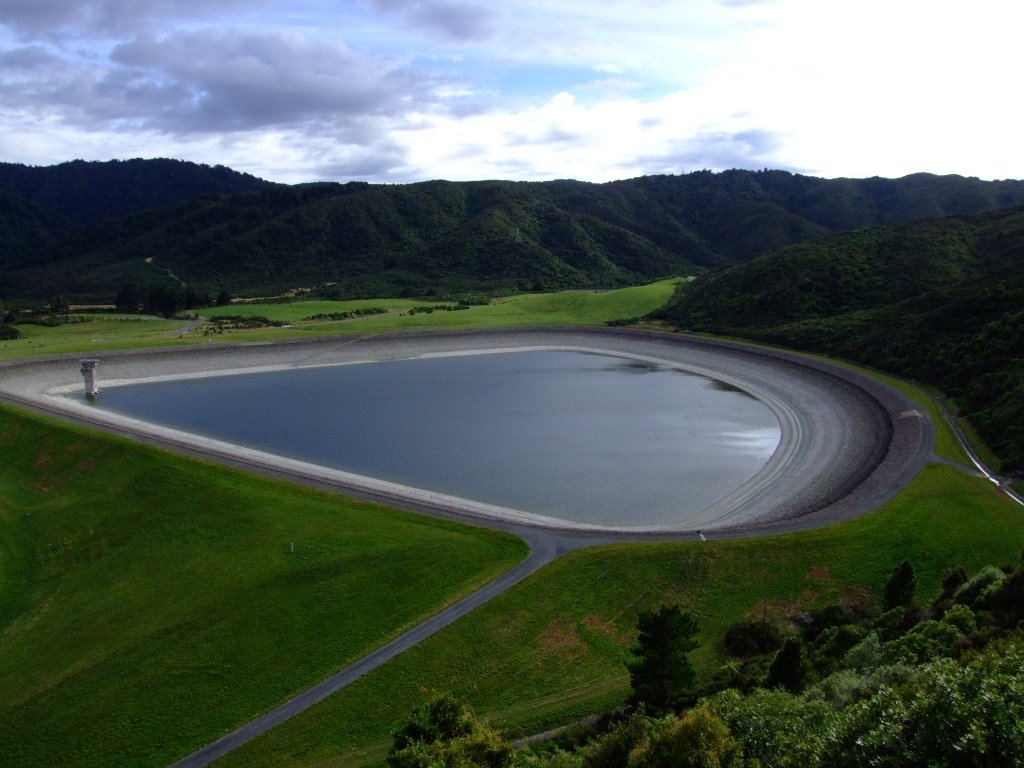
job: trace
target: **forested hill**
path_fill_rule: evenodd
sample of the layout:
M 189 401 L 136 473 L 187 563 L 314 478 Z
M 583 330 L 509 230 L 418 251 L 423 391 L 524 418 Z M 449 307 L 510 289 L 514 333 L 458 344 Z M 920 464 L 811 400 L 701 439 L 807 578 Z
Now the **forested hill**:
M 0 162 L 0 267 L 18 258 L 38 257 L 45 249 L 103 221 L 115 219 L 157 207 L 177 204 L 206 196 L 215 196 L 273 188 L 272 183 L 220 166 L 213 167 L 169 159 L 96 162 L 74 161 L 52 166 L 38 167 Z
M 429 182 L 405 185 L 334 184 L 272 185 L 228 171 L 166 161 L 133 161 L 120 163 L 55 166 L 75 180 L 98 170 L 120 176 L 86 184 L 95 198 L 85 203 L 81 195 L 61 198 L 57 181 L 45 185 L 46 195 L 25 181 L 55 170 L 6 166 L 0 169 L 0 296 L 51 295 L 60 292 L 81 297 L 111 297 L 127 282 L 177 280 L 201 291 L 252 294 L 283 288 L 336 283 L 342 295 L 415 295 L 470 290 L 506 291 L 615 286 L 672 274 L 697 273 L 742 261 L 774 247 L 805 241 L 847 228 L 1024 204 L 1024 182 L 918 174 L 900 179 L 826 180 L 778 171 L 737 171 L 649 177 L 599 184 L 570 181 L 537 182 Z M 164 167 L 182 171 L 167 184 L 178 191 L 177 206 L 153 197 L 154 169 Z M 136 206 L 131 216 L 109 219 L 127 200 Z M 195 194 L 182 194 L 188 186 L 186 170 L 196 173 Z M 227 183 L 251 185 L 251 191 L 233 192 Z
M 275 184 L 222 166 L 209 166 L 171 159 L 134 159 L 123 161 L 87 162 L 79 160 L 45 167 L 0 163 L 0 190 L 36 206 L 77 226 L 86 227 L 107 219 L 117 218 L 151 208 L 179 203 L 200 197 L 274 188 Z
M 681 328 L 758 339 L 855 360 L 933 384 L 951 395 L 1003 460 L 1005 470 L 1024 470 L 1024 278 L 1024 207 L 1006 210 L 845 232 L 810 243 L 785 247 L 735 266 L 702 276 L 684 288 L 673 304 L 658 314 Z

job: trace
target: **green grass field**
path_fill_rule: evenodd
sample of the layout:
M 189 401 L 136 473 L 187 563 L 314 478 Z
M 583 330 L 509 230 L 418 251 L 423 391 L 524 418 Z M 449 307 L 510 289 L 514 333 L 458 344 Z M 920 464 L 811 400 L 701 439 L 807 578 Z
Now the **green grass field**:
M 16 326 L 22 334 L 21 339 L 0 341 L 0 359 L 24 357 L 65 352 L 90 351 L 128 347 L 158 346 L 176 342 L 177 332 L 186 324 L 179 320 L 148 319 L 126 316 L 105 317 L 91 316 L 99 319 L 53 327 L 22 324 Z
M 497 299 L 490 304 L 457 311 L 408 314 L 408 310 L 415 306 L 440 306 L 429 302 L 391 299 L 338 302 L 300 302 L 285 304 L 240 304 L 225 308 L 205 309 L 198 311 L 204 317 L 224 314 L 261 315 L 269 319 L 297 323 L 314 314 L 348 311 L 369 307 L 387 307 L 390 313 L 332 322 L 318 321 L 307 326 L 297 325 L 292 332 L 381 332 L 398 330 L 495 327 L 525 325 L 602 325 L 607 321 L 640 317 L 665 304 L 672 296 L 680 279 L 669 279 L 646 285 L 604 292 L 572 291 L 544 294 L 526 294 Z M 268 331 L 254 331 L 248 332 L 258 336 Z
M 519 539 L 265 479 L 0 408 L 0 637 L 0 764 L 13 766 L 166 765 L 337 670 L 523 559 L 527 549 Z
M 0 715 L 0 752 L 11 765 L 165 765 L 335 670 L 520 559 L 526 550 L 517 540 L 263 479 L 0 408 Z M 703 674 L 723 663 L 719 642 L 728 623 L 767 610 L 777 618 L 832 600 L 872 600 L 900 559 L 913 559 L 924 595 L 934 592 L 945 567 L 1015 561 L 1024 545 L 1024 510 L 997 494 L 992 485 L 947 466 L 933 465 L 886 507 L 849 523 L 799 534 L 725 542 L 609 546 L 568 554 L 499 598 L 312 709 L 217 763 L 228 766 L 356 766 L 383 759 L 391 728 L 433 692 L 451 691 L 470 700 L 479 713 L 526 734 L 620 703 L 627 692 L 624 661 L 638 611 L 677 600 L 700 616 L 703 645 L 694 655 Z M 217 340 L 253 341 L 299 335 L 504 325 L 591 324 L 641 315 L 669 298 L 673 282 L 620 291 L 521 296 L 467 311 L 406 315 L 410 301 L 388 314 L 302 328 L 247 331 L 216 336 Z M 28 339 L 0 344 L 0 357 L 176 343 L 181 322 L 107 320 L 40 331 Z M 245 310 L 294 323 L 307 315 L 383 304 L 382 301 L 248 305 Z M 927 394 L 906 383 L 887 379 L 917 399 L 936 424 L 936 453 L 960 462 L 965 459 Z
M 835 601 L 876 600 L 893 567 L 905 557 L 915 563 L 922 597 L 936 595 L 943 569 L 958 563 L 970 568 L 1016 561 L 1024 544 L 1024 510 L 993 491 L 991 484 L 942 465 L 930 465 L 912 485 L 885 507 L 851 522 L 811 531 L 749 540 L 695 543 L 608 546 L 569 554 L 476 612 L 319 705 L 220 761 L 216 766 L 354 766 L 383 756 L 391 728 L 432 691 L 451 691 L 471 702 L 479 715 L 504 723 L 515 733 L 529 733 L 622 703 L 629 687 L 624 665 L 638 611 L 676 601 L 700 617 L 702 646 L 693 656 L 701 672 L 709 673 L 724 661 L 721 642 L 726 626 L 740 618 L 759 618 L 764 610 L 777 619 Z
M 392 331 L 528 325 L 601 325 L 606 322 L 639 317 L 663 305 L 673 295 L 678 279 L 669 279 L 646 285 L 605 292 L 570 291 L 548 294 L 527 294 L 499 299 L 490 304 L 459 311 L 409 314 L 411 307 L 431 306 L 431 302 L 402 299 L 376 299 L 335 302 L 316 301 L 287 303 L 243 304 L 197 310 L 201 317 L 221 315 L 261 316 L 292 324 L 286 328 L 263 328 L 231 331 L 204 337 L 202 326 L 193 332 L 182 333 L 189 325 L 187 321 L 128 318 L 106 318 L 51 328 L 21 324 L 16 326 L 24 336 L 20 339 L 0 342 L 0 359 L 5 359 L 66 352 L 97 352 L 105 350 L 216 342 L 244 342 L 351 333 L 380 333 Z M 345 312 L 366 307 L 385 307 L 389 313 L 336 321 L 303 321 L 311 315 Z

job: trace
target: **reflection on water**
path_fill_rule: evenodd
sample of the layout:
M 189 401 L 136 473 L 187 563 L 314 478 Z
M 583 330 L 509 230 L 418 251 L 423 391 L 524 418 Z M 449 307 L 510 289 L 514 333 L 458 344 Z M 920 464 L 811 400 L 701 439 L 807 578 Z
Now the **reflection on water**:
M 627 373 L 648 373 L 667 370 L 664 367 L 656 363 L 648 361 L 631 359 L 616 359 L 616 362 L 609 362 L 603 370 L 617 371 Z
M 765 404 L 732 387 L 656 364 L 579 352 L 536 351 L 414 360 L 231 376 L 109 388 L 98 398 L 98 406 L 138 418 L 334 468 L 564 519 L 610 525 L 651 525 L 678 522 L 728 494 L 761 469 L 778 445 L 779 424 Z
M 766 427 L 758 429 L 752 429 L 736 432 L 723 432 L 720 436 L 720 444 L 726 447 L 740 451 L 761 454 L 766 452 L 770 455 L 778 445 L 779 439 L 779 428 Z M 737 390 L 738 393 L 748 396 L 743 390 Z
M 754 397 L 744 390 L 729 383 L 714 378 L 711 382 L 711 386 L 719 391 L 728 392 L 744 395 L 751 397 Z

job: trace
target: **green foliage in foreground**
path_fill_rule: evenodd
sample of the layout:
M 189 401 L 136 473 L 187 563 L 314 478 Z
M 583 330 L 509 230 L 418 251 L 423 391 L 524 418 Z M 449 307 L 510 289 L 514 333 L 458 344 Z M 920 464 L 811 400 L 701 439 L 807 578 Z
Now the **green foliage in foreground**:
M 478 726 L 463 707 L 463 728 L 448 735 L 432 728 L 430 748 L 413 753 L 421 760 L 393 762 L 403 731 L 398 732 L 389 762 L 395 768 L 436 768 L 440 766 L 543 768 L 743 768 L 832 768 L 946 766 L 977 768 L 1024 766 L 1024 635 L 1018 630 L 991 642 L 984 636 L 992 627 L 976 632 L 975 615 L 967 605 L 957 603 L 946 609 L 941 620 L 927 619 L 882 644 L 876 630 L 864 636 L 865 626 L 844 625 L 847 635 L 859 629 L 864 637 L 832 663 L 833 671 L 801 694 L 791 686 L 772 685 L 770 672 L 766 685 L 745 693 L 733 687 L 702 699 L 690 710 L 656 719 L 646 716 L 642 708 L 624 717 L 609 713 L 603 719 L 614 724 L 573 734 L 587 740 L 583 746 L 568 749 L 545 744 L 513 754 L 508 741 L 493 733 L 486 751 L 471 752 L 469 735 Z M 893 648 L 930 637 L 928 654 L 913 657 Z M 822 632 L 814 645 L 829 646 L 841 632 Z M 789 647 L 802 647 L 801 640 L 792 636 L 776 655 L 773 668 Z M 996 612 L 985 623 L 1005 626 L 1013 617 Z M 885 623 L 887 613 L 865 621 L 866 627 Z M 991 599 L 975 600 L 975 605 L 996 609 Z M 456 707 L 452 698 L 439 699 Z M 486 758 L 501 755 L 501 762 Z
M 508 741 L 493 733 L 485 750 L 469 748 L 480 740 L 468 738 L 478 727 L 467 708 L 449 695 L 437 699 L 415 712 L 411 721 L 397 732 L 389 761 L 393 768 L 436 768 L 440 766 L 543 768 L 677 768 L 684 766 L 747 768 L 858 768 L 863 765 L 908 768 L 920 766 L 1024 766 L 1024 571 L 1024 570 L 1023 561 L 1001 567 L 987 566 L 970 580 L 961 566 L 946 572 L 939 597 L 924 606 L 907 599 L 896 608 L 834 605 L 789 619 L 800 622 L 799 634 L 790 634 L 781 649 L 744 662 L 744 669 L 734 669 L 723 690 L 718 682 L 690 708 L 653 720 L 642 705 L 627 713 L 607 712 L 592 725 L 582 725 L 513 755 Z M 677 606 L 638 616 L 640 646 L 651 646 L 652 628 L 660 635 L 654 644 L 659 646 L 678 629 L 678 640 L 685 643 L 692 627 L 681 625 Z M 906 583 L 914 568 L 903 560 L 888 583 Z M 423 727 L 424 714 L 436 714 L 445 727 Z M 745 668 L 761 666 L 773 655 L 766 673 L 747 675 Z M 410 732 L 430 749 L 408 750 Z M 654 671 L 666 680 L 672 677 L 670 669 Z M 419 759 L 395 762 L 403 754 Z
M 708 703 L 749 747 L 747 765 L 773 765 L 782 768 L 859 768 L 866 765 L 906 766 L 1024 766 L 1024 644 L 1019 640 L 994 644 L 962 664 L 945 657 L 917 667 L 881 667 L 863 684 L 871 693 L 839 710 L 820 697 L 820 690 L 801 697 L 779 692 L 760 692 L 744 697 L 731 690 Z
M 630 686 L 625 670 L 639 612 L 675 602 L 698 618 L 701 647 L 691 654 L 699 674 L 706 679 L 726 661 L 722 642 L 726 629 L 740 619 L 780 618 L 828 604 L 881 604 L 883 589 L 894 568 L 906 557 L 914 563 L 921 596 L 938 594 L 945 569 L 961 564 L 973 571 L 988 563 L 1016 560 L 1024 542 L 1024 515 L 1019 507 L 998 494 L 990 483 L 943 465 L 929 465 L 905 491 L 881 509 L 841 525 L 754 540 L 615 545 L 569 553 L 508 592 L 319 705 L 223 759 L 218 766 L 256 766 L 357 765 L 384 758 L 392 728 L 433 691 L 449 691 L 469 701 L 485 719 L 503 721 L 516 733 L 528 734 L 624 703 Z
M 853 675 L 842 671 L 800 696 L 781 690 L 758 689 L 746 695 L 732 689 L 703 700 L 696 709 L 658 719 L 635 715 L 575 752 L 553 752 L 518 756 L 521 768 L 675 768 L 683 766 L 747 768 L 833 768 L 951 766 L 966 768 L 1018 768 L 1024 764 L 1024 640 L 1019 637 L 991 645 L 958 661 L 946 657 L 918 665 L 879 665 Z
M 272 481 L 0 408 L 0 753 L 4 766 L 165 766 L 363 655 L 520 560 L 526 547 L 515 538 Z

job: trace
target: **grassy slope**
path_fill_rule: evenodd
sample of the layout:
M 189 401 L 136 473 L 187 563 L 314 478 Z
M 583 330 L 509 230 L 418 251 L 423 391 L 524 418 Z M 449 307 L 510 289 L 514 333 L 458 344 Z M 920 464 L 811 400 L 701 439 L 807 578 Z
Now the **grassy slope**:
M 0 477 L 0 751 L 5 765 L 166 765 L 358 657 L 525 557 L 525 545 L 512 537 L 404 513 L 237 472 L 0 408 L 0 449 L 5 464 Z
M 492 304 L 455 312 L 438 312 L 408 315 L 407 310 L 414 306 L 429 306 L 430 302 L 390 299 L 331 302 L 300 302 L 285 304 L 248 304 L 200 310 L 203 316 L 233 314 L 249 316 L 256 315 L 298 324 L 292 328 L 270 328 L 226 333 L 212 337 L 218 342 L 261 341 L 319 335 L 455 328 L 569 324 L 584 325 L 601 325 L 608 321 L 639 317 L 661 306 L 671 298 L 678 280 L 672 279 L 646 285 L 606 292 L 567 292 L 513 296 Z M 25 325 L 16 326 L 25 334 L 23 339 L 0 342 L 0 359 L 75 351 L 91 353 L 109 349 L 148 347 L 206 342 L 210 338 L 197 335 L 179 337 L 177 332 L 187 325 L 182 321 L 103 320 L 50 328 Z M 364 307 L 389 307 L 393 312 L 337 322 L 302 323 L 303 318 L 316 314 L 347 311 Z
M 433 690 L 452 691 L 467 698 L 481 715 L 499 719 L 525 733 L 622 702 L 629 687 L 623 664 L 638 612 L 668 601 L 681 603 L 700 617 L 702 646 L 694 655 L 701 672 L 709 672 L 723 661 L 720 643 L 726 625 L 740 618 L 760 616 L 765 607 L 776 616 L 790 615 L 815 604 L 877 597 L 893 567 L 906 556 L 915 563 L 922 595 L 935 594 L 943 569 L 955 563 L 971 568 L 1016 560 L 1024 541 L 1024 511 L 994 492 L 990 484 L 946 466 L 930 465 L 911 486 L 883 508 L 851 522 L 812 531 L 757 539 L 719 542 L 609 546 L 568 555 L 470 616 L 319 705 L 217 763 L 224 766 L 299 766 L 350 765 L 380 757 L 388 742 L 389 729 Z
M 933 590 L 944 567 L 955 562 L 973 565 L 1014 558 L 1024 538 L 1020 509 L 1007 505 L 989 486 L 946 467 L 932 466 L 890 506 L 859 520 L 820 531 L 748 542 L 605 547 L 568 556 L 470 617 L 222 762 L 228 765 L 315 765 L 354 764 L 383 755 L 390 726 L 432 690 L 454 690 L 467 696 L 482 713 L 509 721 L 528 732 L 622 700 L 626 683 L 622 662 L 637 611 L 671 598 L 692 606 L 702 617 L 706 641 L 697 658 L 705 672 L 722 661 L 716 645 L 722 629 L 738 616 L 761 611 L 763 598 L 780 615 L 801 604 L 843 596 L 853 598 L 880 587 L 894 564 L 906 555 L 915 559 L 924 589 Z M 605 294 L 562 294 L 520 297 L 481 311 L 474 324 L 590 322 L 642 314 L 651 301 L 650 286 Z M 370 321 L 430 323 L 435 327 L 464 322 L 472 311 L 410 316 L 379 316 L 338 324 L 355 330 Z M 947 431 L 937 423 L 939 454 L 961 460 Z M 297 602 L 307 598 L 289 588 L 281 593 Z M 352 308 L 335 304 L 303 314 Z M 297 313 L 301 305 L 266 305 L 266 309 L 285 307 Z M 48 717 L 49 704 L 33 716 Z M 215 479 L 224 471 L 207 468 Z M 672 285 L 660 284 L 666 298 Z M 223 639 L 239 627 L 227 627 Z M 264 625 L 250 629 L 263 634 Z

